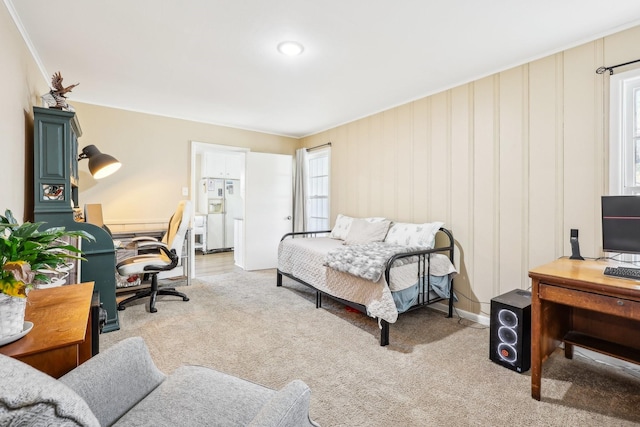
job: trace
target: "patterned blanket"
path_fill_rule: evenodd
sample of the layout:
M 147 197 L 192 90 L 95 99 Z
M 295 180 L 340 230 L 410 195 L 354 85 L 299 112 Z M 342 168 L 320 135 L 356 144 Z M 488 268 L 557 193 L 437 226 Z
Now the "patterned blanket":
M 426 248 L 385 243 L 385 242 L 370 243 L 354 245 L 346 245 L 336 249 L 329 251 L 326 257 L 325 265 L 335 270 L 348 273 L 361 278 L 375 282 L 377 282 L 385 271 L 387 262 L 393 255 L 417 251 L 425 249 Z M 416 261 L 415 257 L 408 257 L 397 260 L 393 266 L 399 266 Z

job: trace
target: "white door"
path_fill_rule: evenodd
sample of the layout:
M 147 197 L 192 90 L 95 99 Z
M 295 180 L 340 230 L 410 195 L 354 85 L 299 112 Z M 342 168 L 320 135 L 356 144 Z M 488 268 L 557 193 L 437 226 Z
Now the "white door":
M 292 156 L 287 155 L 248 152 L 246 159 L 246 163 L 244 235 L 244 269 L 249 270 L 255 270 L 276 268 L 278 247 L 281 237 L 292 230 Z

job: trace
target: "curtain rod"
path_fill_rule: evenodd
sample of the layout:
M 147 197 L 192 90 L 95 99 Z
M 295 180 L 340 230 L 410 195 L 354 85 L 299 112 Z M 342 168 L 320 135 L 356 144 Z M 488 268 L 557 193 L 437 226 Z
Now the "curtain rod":
M 322 148 L 326 146 L 330 146 L 329 147 L 332 145 L 331 142 L 328 142 L 328 143 L 320 145 L 315 147 L 305 149 L 307 150 L 307 152 L 317 149 Z
M 597 75 L 598 74 L 602 74 L 606 71 L 609 70 L 609 74 L 612 75 L 613 73 L 613 69 L 616 68 L 638 62 L 640 62 L 640 58 L 636 60 L 620 64 L 609 67 L 601 67 L 596 70 Z

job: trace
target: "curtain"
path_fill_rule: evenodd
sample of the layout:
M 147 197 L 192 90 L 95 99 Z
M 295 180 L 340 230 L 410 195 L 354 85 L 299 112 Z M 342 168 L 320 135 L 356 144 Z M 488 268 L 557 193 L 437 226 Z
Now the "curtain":
M 294 189 L 293 232 L 306 231 L 307 225 L 307 209 L 306 205 L 307 195 L 307 152 L 306 148 L 301 148 L 296 151 L 296 155 L 294 183 Z

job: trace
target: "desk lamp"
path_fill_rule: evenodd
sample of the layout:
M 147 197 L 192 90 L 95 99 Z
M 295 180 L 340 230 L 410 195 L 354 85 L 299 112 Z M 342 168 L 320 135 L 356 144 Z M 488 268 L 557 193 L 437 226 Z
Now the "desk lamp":
M 112 156 L 100 152 L 100 150 L 94 145 L 89 145 L 84 147 L 77 160 L 89 159 L 89 171 L 95 179 L 100 179 L 110 175 L 116 171 L 121 167 L 121 163 Z

